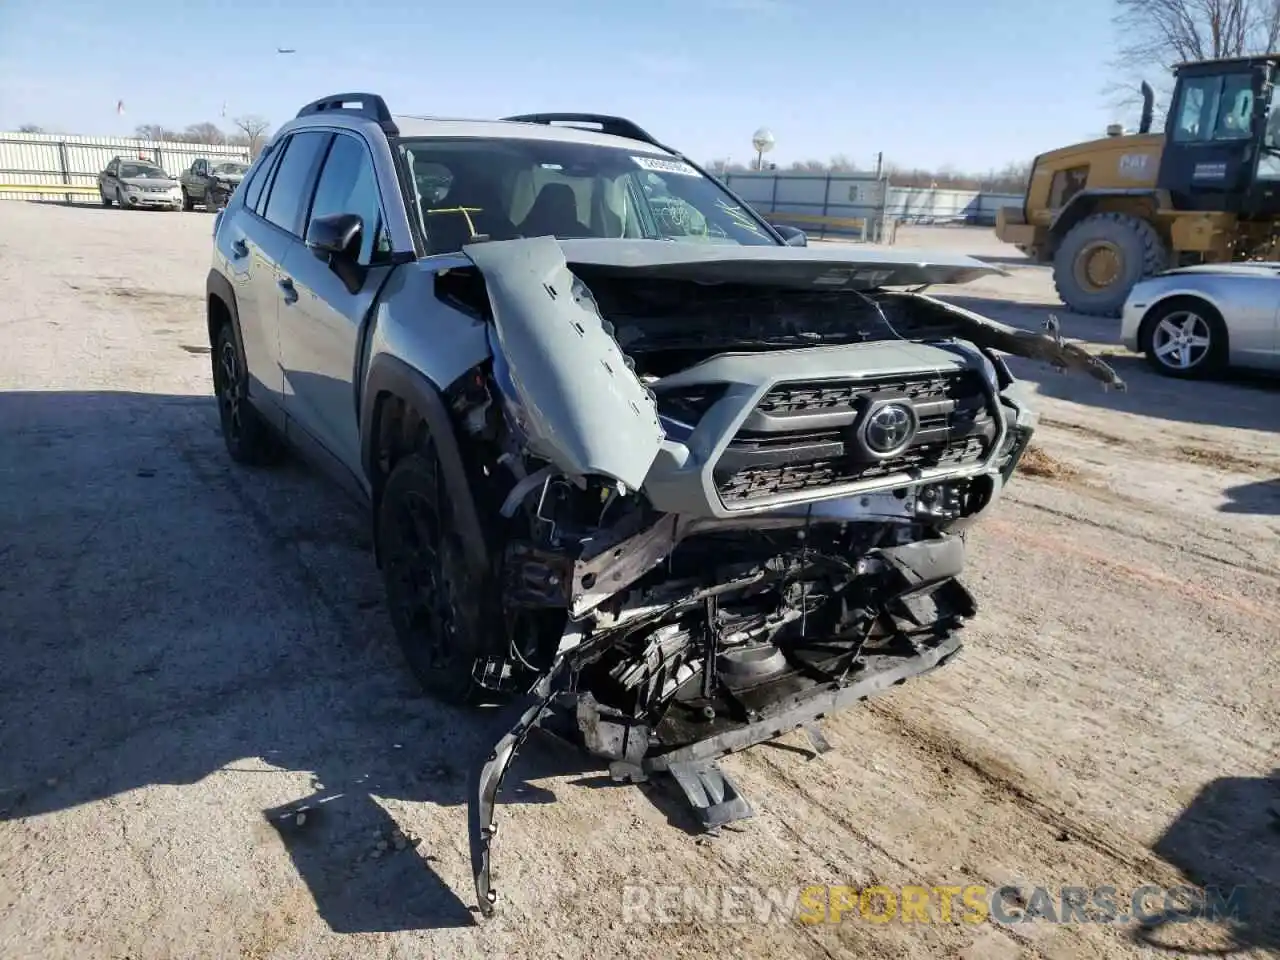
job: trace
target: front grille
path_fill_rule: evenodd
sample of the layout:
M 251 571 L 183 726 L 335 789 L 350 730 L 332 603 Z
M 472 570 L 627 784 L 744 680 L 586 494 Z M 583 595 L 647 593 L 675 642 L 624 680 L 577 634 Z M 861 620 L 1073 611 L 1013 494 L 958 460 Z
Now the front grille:
M 717 490 L 726 505 L 743 504 L 762 499 L 877 478 L 910 471 L 963 466 L 978 462 L 988 454 L 998 434 L 980 377 L 971 371 L 952 374 L 927 374 L 879 379 L 784 383 L 769 391 L 749 416 L 716 465 L 714 474 Z M 874 460 L 861 455 L 852 437 L 861 414 L 880 397 L 909 401 L 916 413 L 918 428 L 909 447 L 890 459 Z
M 950 377 L 942 375 L 858 381 L 789 382 L 777 385 L 766 394 L 756 408 L 763 414 L 781 417 L 854 410 L 856 404 L 871 392 L 885 389 L 896 390 L 917 404 L 948 399 L 957 388 L 963 390 L 970 386 L 963 381 L 974 378 L 969 373 Z

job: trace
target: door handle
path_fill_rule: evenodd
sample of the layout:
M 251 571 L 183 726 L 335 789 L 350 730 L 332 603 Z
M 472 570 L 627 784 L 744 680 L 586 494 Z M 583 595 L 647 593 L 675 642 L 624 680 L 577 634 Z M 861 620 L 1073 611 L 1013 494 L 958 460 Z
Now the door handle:
M 249 251 L 246 242 L 242 239 L 236 239 L 231 246 L 233 259 L 240 259 L 248 255 Z
M 285 304 L 294 304 L 298 299 L 298 293 L 291 278 L 285 277 L 278 280 L 278 284 L 283 294 Z

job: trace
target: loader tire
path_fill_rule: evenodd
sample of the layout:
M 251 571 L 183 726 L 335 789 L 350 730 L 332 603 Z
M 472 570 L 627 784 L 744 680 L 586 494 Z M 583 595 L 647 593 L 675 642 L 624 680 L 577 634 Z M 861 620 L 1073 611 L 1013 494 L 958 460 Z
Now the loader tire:
M 1071 228 L 1058 246 L 1053 263 L 1053 278 L 1058 295 L 1070 310 L 1082 314 L 1106 317 L 1118 317 L 1129 292 L 1138 281 L 1167 268 L 1169 254 L 1161 237 L 1149 222 L 1128 214 L 1106 212 L 1091 215 Z

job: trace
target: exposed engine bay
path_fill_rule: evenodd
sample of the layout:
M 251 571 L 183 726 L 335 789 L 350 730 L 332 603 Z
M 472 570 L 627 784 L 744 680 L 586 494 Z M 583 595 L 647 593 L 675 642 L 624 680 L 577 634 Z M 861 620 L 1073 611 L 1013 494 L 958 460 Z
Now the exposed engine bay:
M 542 238 L 465 247 L 477 267 L 446 271 L 437 278 L 437 295 L 490 323 L 491 358 L 452 386 L 447 396 L 501 584 L 506 653 L 475 664 L 475 680 L 495 692 L 521 695 L 503 736 L 476 774 L 471 801 L 472 854 L 480 909 L 492 912 L 489 857 L 497 789 L 517 750 L 535 725 L 559 734 L 608 762 L 615 780 L 670 773 L 708 830 L 752 814 L 748 803 L 715 764 L 716 758 L 802 726 L 818 753 L 827 748 L 814 723 L 823 716 L 942 665 L 960 650 L 959 631 L 977 608 L 961 582 L 966 530 L 1000 496 L 1036 425 L 999 353 L 1012 353 L 1087 372 L 1107 385 L 1124 387 L 1106 365 L 1049 332 L 1018 331 L 916 292 L 886 290 L 892 271 L 834 282 L 828 265 L 805 269 L 739 262 L 621 264 Z M 965 258 L 950 276 L 997 271 Z

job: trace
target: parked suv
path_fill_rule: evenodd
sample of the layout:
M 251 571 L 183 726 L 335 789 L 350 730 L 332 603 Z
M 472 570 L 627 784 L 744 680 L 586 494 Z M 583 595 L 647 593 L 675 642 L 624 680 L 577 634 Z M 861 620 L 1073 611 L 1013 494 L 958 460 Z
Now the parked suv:
M 207 303 L 214 381 L 227 451 L 242 464 L 268 464 L 287 445 L 305 453 L 367 506 L 392 623 L 408 664 L 431 694 L 454 701 L 519 696 L 512 727 L 480 763 L 471 809 L 472 853 L 480 909 L 492 910 L 488 862 L 495 794 L 514 753 L 535 723 L 573 739 L 625 778 L 670 772 L 708 828 L 752 812 L 714 762 L 948 662 L 976 605 L 960 582 L 966 529 L 1000 496 L 1033 432 L 1034 418 L 997 350 L 1044 359 L 1119 384 L 1109 367 L 1053 335 L 1006 327 L 903 286 L 962 282 L 1000 270 L 966 257 L 835 245 L 789 246 L 765 220 L 691 161 L 622 118 L 557 113 L 486 122 L 392 117 L 381 97 L 348 93 L 312 102 L 278 131 L 217 220 Z
M 182 207 L 182 196 L 179 183 L 154 162 L 140 158 L 114 157 L 97 177 L 102 206 L 110 207 L 114 202 L 123 209 L 134 208 L 154 208 L 177 210 Z

